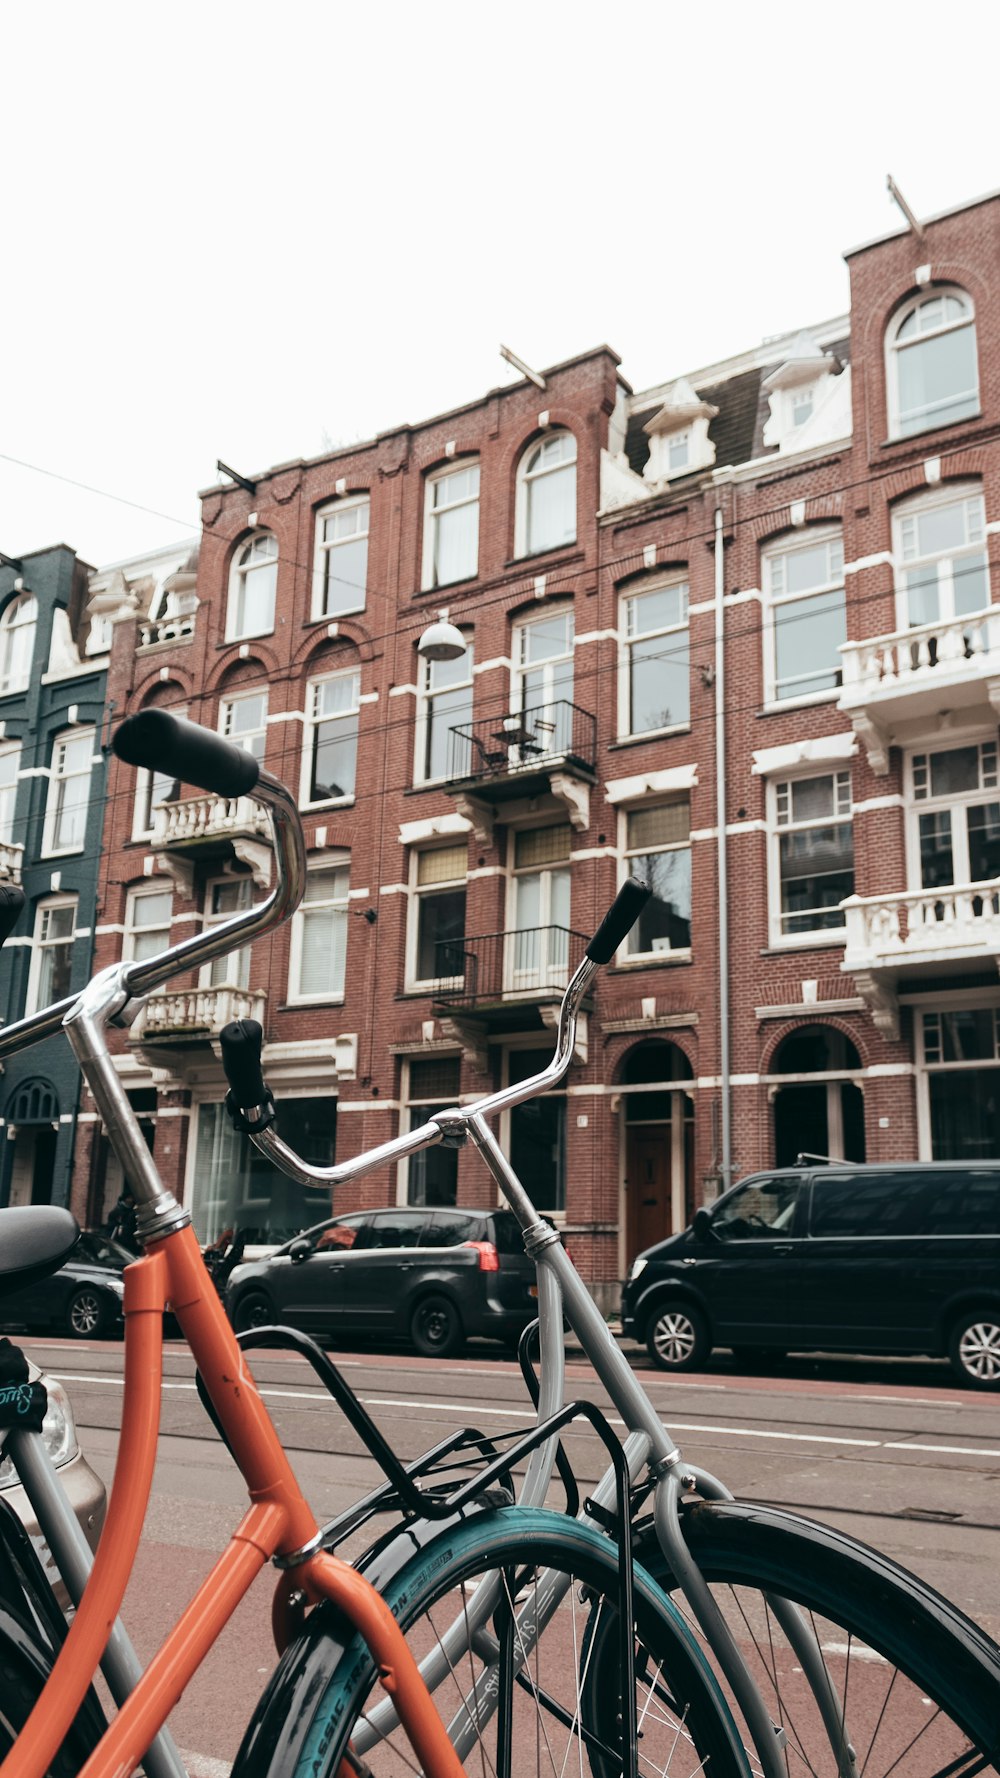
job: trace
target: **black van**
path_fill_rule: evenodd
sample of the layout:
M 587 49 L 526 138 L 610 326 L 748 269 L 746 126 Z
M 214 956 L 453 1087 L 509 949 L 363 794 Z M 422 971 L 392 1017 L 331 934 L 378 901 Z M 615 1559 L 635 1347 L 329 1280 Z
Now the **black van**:
M 758 1173 L 740 1182 L 708 1209 L 698 1210 L 691 1228 L 649 1249 L 635 1260 L 622 1294 L 623 1331 L 645 1342 L 655 1364 L 669 1372 L 703 1368 L 715 1344 L 732 1348 L 739 1359 L 807 1350 L 948 1356 L 960 1381 L 978 1388 L 1000 1388 L 1000 1164 L 931 1163 L 902 1166 L 831 1163 Z

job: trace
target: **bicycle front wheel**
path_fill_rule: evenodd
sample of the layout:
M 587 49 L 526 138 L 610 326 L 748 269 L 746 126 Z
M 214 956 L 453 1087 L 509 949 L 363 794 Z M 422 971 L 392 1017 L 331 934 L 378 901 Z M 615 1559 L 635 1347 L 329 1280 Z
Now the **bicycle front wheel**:
M 957 1609 L 895 1563 L 838 1532 L 784 1512 L 741 1504 L 710 1502 L 683 1509 L 684 1539 L 709 1584 L 772 1717 L 785 1733 L 784 1761 L 790 1778 L 844 1778 L 848 1773 L 868 1778 L 964 1778 L 995 1769 L 1000 1747 L 1000 1652 L 994 1643 Z M 838 1746 L 781 1621 L 774 1599 L 794 1602 L 819 1645 L 843 1728 Z M 681 1597 L 651 1528 L 638 1545 L 641 1560 L 680 1605 Z M 761 1768 L 747 1737 L 748 1757 L 755 1772 Z
M 620 1778 L 623 1768 L 617 1554 L 613 1545 L 594 1529 L 551 1512 L 512 1508 L 484 1514 L 458 1525 L 426 1546 L 394 1579 L 385 1594 L 431 1684 L 436 1705 L 469 1772 L 503 1778 L 570 1772 L 598 1778 Z M 707 1769 L 714 1778 L 747 1778 L 747 1763 L 720 1690 L 673 1607 L 646 1575 L 636 1570 L 631 1670 L 625 1682 L 635 1688 L 640 1778 L 693 1778 Z M 406 1778 L 417 1766 L 364 1645 L 357 1637 L 345 1647 L 324 1688 L 301 1686 L 295 1702 L 312 1713 L 306 1727 L 299 1718 L 293 1770 L 298 1778 L 344 1778 L 353 1771 L 379 1778 Z M 271 1771 L 280 1760 L 289 1773 L 286 1749 L 272 1748 Z M 482 1609 L 482 1586 L 491 1602 L 485 1618 Z M 455 1654 L 455 1626 L 465 1627 Z

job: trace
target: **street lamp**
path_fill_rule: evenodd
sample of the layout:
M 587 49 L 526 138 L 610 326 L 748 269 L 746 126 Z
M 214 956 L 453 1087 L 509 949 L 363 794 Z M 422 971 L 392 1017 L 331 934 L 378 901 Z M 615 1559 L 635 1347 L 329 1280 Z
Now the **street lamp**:
M 439 612 L 437 620 L 429 625 L 422 635 L 417 645 L 418 654 L 423 658 L 435 662 L 452 661 L 461 657 L 466 651 L 466 643 L 459 629 L 447 619 L 447 612 Z

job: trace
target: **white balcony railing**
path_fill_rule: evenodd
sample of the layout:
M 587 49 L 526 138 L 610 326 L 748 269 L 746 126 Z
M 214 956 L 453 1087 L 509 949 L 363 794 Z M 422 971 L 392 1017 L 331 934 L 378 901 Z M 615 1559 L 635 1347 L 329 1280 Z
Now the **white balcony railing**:
M 241 835 L 268 834 L 267 814 L 248 797 L 228 798 L 206 795 L 155 805 L 152 845 L 166 848 Z
M 24 847 L 20 844 L 0 842 L 0 881 L 18 884 L 21 882 L 21 870 Z
M 934 680 L 957 677 L 965 681 L 1000 670 L 1000 605 L 983 611 L 841 645 L 843 676 L 842 704 L 851 706 L 870 697 L 887 696 L 932 685 Z
M 196 988 L 164 994 L 152 994 L 146 1003 L 135 1036 L 147 1038 L 166 1036 L 216 1036 L 228 1022 L 248 1018 L 263 1022 L 267 993 L 227 986 L 212 988 Z
M 169 643 L 185 642 L 191 640 L 195 633 L 195 615 L 192 613 L 148 621 L 141 624 L 139 630 L 139 648 L 149 648 Z
M 1000 878 L 991 881 L 882 896 L 851 897 L 841 903 L 846 917 L 846 948 L 844 966 L 846 970 L 896 966 L 926 960 L 931 953 L 988 957 L 1000 952 Z

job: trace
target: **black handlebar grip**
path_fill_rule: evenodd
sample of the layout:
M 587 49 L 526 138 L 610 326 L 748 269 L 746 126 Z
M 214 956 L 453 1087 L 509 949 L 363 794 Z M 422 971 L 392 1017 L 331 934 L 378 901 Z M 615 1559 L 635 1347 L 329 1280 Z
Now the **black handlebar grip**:
M 166 775 L 210 793 L 227 797 L 237 797 L 252 793 L 259 776 L 259 763 L 251 754 L 214 732 L 162 709 L 152 707 L 125 719 L 114 734 L 112 745 L 117 756 L 127 763 Z
M 25 904 L 25 893 L 19 885 L 11 884 L 0 884 L 0 947 L 4 943 L 12 931 Z
M 261 1066 L 263 1031 L 261 1026 L 256 1020 L 242 1019 L 225 1024 L 220 1033 L 220 1042 L 223 1066 L 235 1104 L 241 1110 L 262 1105 L 267 1097 Z
M 598 964 L 607 964 L 636 921 L 652 894 L 650 887 L 630 877 L 622 886 L 612 905 L 586 950 L 586 956 Z

